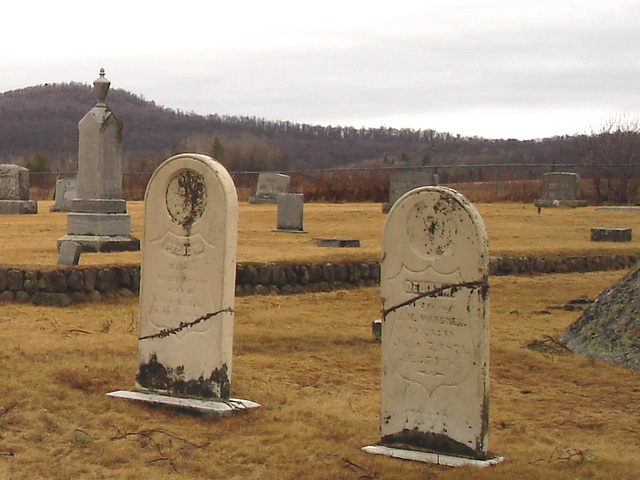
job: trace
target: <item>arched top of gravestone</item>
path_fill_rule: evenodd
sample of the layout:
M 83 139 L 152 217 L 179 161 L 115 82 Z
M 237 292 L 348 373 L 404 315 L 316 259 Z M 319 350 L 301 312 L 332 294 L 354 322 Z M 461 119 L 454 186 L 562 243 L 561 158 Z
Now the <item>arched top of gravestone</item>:
M 438 186 L 429 186 L 415 189 L 403 195 L 393 206 L 385 223 L 382 240 L 382 259 L 386 278 L 394 278 L 402 272 L 420 272 L 430 269 L 446 283 L 448 278 L 452 283 L 481 281 L 488 273 L 488 240 L 483 220 L 473 205 L 462 195 L 450 188 Z
M 211 157 L 198 154 L 181 154 L 169 158 L 158 167 L 150 179 L 145 196 L 145 206 L 167 219 L 167 221 L 160 222 L 152 218 L 145 222 L 145 233 L 154 238 L 168 231 L 178 236 L 201 234 L 208 238 L 220 228 L 220 224 L 229 215 L 237 218 L 237 196 L 233 180 L 225 168 Z

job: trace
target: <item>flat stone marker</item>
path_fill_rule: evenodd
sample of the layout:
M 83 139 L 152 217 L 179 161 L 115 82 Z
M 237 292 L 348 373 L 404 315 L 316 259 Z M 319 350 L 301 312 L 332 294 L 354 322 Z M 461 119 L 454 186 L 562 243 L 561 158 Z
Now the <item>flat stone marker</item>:
M 136 387 L 142 394 L 134 397 L 153 403 L 175 404 L 174 400 L 162 402 L 163 397 L 180 398 L 180 408 L 192 408 L 210 414 L 217 403 L 224 412 L 258 408 L 256 403 L 230 398 L 231 381 L 238 210 L 236 191 L 232 180 L 225 168 L 208 156 L 194 154 L 181 154 L 166 160 L 154 173 L 149 182 L 145 196 L 144 240 L 142 254 L 139 321 L 138 364 Z M 200 409 L 201 401 L 210 402 L 204 409 Z M 130 399 L 131 395 L 112 395 Z
M 266 203 L 277 204 L 279 194 L 290 193 L 290 185 L 291 181 L 289 176 L 277 173 L 260 173 L 258 179 L 255 195 L 249 199 L 249 202 L 253 204 L 262 204 Z
M 447 465 L 466 465 L 487 466 L 502 460 L 489 458 L 487 449 L 488 423 L 489 308 L 488 263 L 488 244 L 486 231 L 482 219 L 476 210 L 462 195 L 447 187 L 422 187 L 405 194 L 392 208 L 386 221 L 382 238 L 381 289 L 383 312 L 382 327 L 381 439 L 378 445 L 364 447 L 366 452 Z
M 537 207 L 553 207 L 558 206 L 583 207 L 587 205 L 586 201 L 580 199 L 580 194 L 579 185 L 580 179 L 578 174 L 569 172 L 552 172 L 542 175 L 542 198 L 538 199 L 534 202 Z
M 621 242 L 630 242 L 632 239 L 632 228 L 608 227 L 597 227 L 591 229 L 591 241 L 598 241 Z
M 61 243 L 60 247 L 58 260 L 58 264 L 63 265 L 78 265 L 80 257 L 82 250 L 82 246 L 74 242 L 70 241 L 65 241 Z
M 434 186 L 439 184 L 439 177 L 437 174 L 433 174 L 422 172 L 392 172 L 390 176 L 389 202 L 382 204 L 382 213 L 388 213 L 397 200 L 406 193 L 416 188 L 424 186 Z
M 281 194 L 278 196 L 277 219 L 277 228 L 273 230 L 277 232 L 300 233 L 306 233 L 303 228 L 304 195 L 299 193 L 290 193 L 286 194 Z
M 0 214 L 33 214 L 37 213 L 37 202 L 29 199 L 29 189 L 30 185 L 28 169 L 17 165 L 9 164 L 0 164 Z
M 342 238 L 326 238 L 324 239 L 318 239 L 317 242 L 318 246 L 322 247 L 341 248 L 356 248 L 360 247 L 360 242 L 358 239 Z

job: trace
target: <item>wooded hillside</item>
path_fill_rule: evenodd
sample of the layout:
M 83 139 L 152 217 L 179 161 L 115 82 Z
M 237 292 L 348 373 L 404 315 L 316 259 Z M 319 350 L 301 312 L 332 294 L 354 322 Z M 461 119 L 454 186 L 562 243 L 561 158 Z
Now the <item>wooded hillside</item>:
M 437 165 L 527 163 L 577 163 L 576 137 L 556 137 L 537 141 L 493 140 L 428 130 L 386 128 L 358 128 L 346 126 L 323 126 L 293 123 L 288 121 L 268 121 L 254 117 L 209 115 L 205 116 L 168 109 L 121 89 L 113 89 L 107 98 L 107 104 L 124 123 L 123 144 L 126 172 L 146 171 L 168 156 L 186 150 L 215 155 L 237 156 L 240 148 L 227 148 L 234 142 L 261 144 L 249 161 L 234 163 L 233 157 L 222 161 L 231 169 L 279 170 L 327 168 L 354 166 Z M 0 95 L 0 161 L 20 163 L 38 153 L 45 157 L 53 171 L 74 172 L 77 153 L 77 123 L 96 101 L 91 86 L 77 83 L 47 84 L 6 92 Z M 266 145 L 275 156 L 267 166 L 259 158 Z

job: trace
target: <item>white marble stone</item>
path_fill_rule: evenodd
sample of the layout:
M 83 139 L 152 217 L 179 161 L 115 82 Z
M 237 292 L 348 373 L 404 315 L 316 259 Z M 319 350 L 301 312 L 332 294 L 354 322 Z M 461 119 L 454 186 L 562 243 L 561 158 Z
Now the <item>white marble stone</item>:
M 483 468 L 496 465 L 501 463 L 505 460 L 504 457 L 496 457 L 485 460 L 480 460 L 469 458 L 459 457 L 434 453 L 425 452 L 387 447 L 378 445 L 368 446 L 362 448 L 366 453 L 389 456 L 395 458 L 454 467 L 470 466 Z
M 106 395 L 111 397 L 140 402 L 177 409 L 196 412 L 200 414 L 212 416 L 224 416 L 256 409 L 260 407 L 260 404 L 246 400 L 231 398 L 224 401 L 211 401 L 186 398 L 180 398 L 163 395 L 153 394 L 143 392 L 121 391 L 108 392 Z
M 381 445 L 434 451 L 441 454 L 484 459 L 487 454 L 488 412 L 489 313 L 488 298 L 488 241 L 483 221 L 474 207 L 462 196 L 453 190 L 443 187 L 423 187 L 411 191 L 400 198 L 391 210 L 385 224 L 382 240 L 381 289 L 383 311 L 382 342 Z
M 206 399 L 225 399 L 229 398 L 232 367 L 232 354 L 238 210 L 236 191 L 232 179 L 222 165 L 207 156 L 194 154 L 182 154 L 170 158 L 157 168 L 149 182 L 145 196 L 144 238 L 142 251 L 139 328 L 137 388 L 155 393 L 163 393 L 172 396 Z

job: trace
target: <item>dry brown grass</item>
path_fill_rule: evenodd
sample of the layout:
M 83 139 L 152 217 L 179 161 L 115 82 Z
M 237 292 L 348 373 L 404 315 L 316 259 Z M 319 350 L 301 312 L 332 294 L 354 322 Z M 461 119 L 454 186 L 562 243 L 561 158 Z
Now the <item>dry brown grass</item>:
M 379 315 L 379 289 L 373 288 L 285 297 L 246 297 L 237 299 L 232 395 L 261 403 L 263 407 L 254 413 L 213 421 L 105 397 L 107 391 L 133 387 L 136 351 L 135 324 L 138 307 L 134 299 L 114 303 L 77 305 L 63 310 L 5 303 L 0 316 L 0 367 L 4 372 L 0 400 L 0 479 L 58 479 L 81 478 L 136 479 L 352 479 L 574 479 L 637 478 L 640 470 L 639 373 L 567 353 L 547 338 L 556 336 L 580 314 L 554 308 L 568 300 L 582 295 L 593 296 L 623 274 L 617 272 L 524 277 L 498 277 L 491 280 L 491 451 L 507 457 L 506 463 L 484 471 L 471 468 L 452 469 L 364 454 L 360 448 L 379 439 L 380 346 L 371 341 L 370 322 Z
M 327 204 L 310 203 L 305 205 L 304 219 L 305 234 L 296 234 L 272 232 L 276 225 L 277 206 L 273 205 L 251 205 L 242 201 L 240 205 L 238 261 L 281 261 L 374 260 L 379 258 L 381 232 L 386 217 L 377 203 Z M 478 203 L 477 207 L 484 219 L 490 238 L 491 255 L 533 255 L 607 253 L 640 253 L 640 212 L 599 211 L 592 207 L 573 209 L 564 208 L 544 209 L 540 215 L 532 204 L 496 203 Z M 0 264 L 53 264 L 57 263 L 56 240 L 66 233 L 66 213 L 50 213 L 48 209 L 51 202 L 40 202 L 38 215 L 0 215 Z M 590 229 L 597 226 L 630 227 L 637 233 L 631 243 L 595 243 L 590 241 Z M 84 254 L 80 264 L 128 263 L 140 261 L 140 251 L 105 254 Z M 318 248 L 316 238 L 358 238 L 361 242 L 361 249 Z M 143 210 L 143 202 L 127 202 L 132 219 L 132 234 L 141 239 Z

